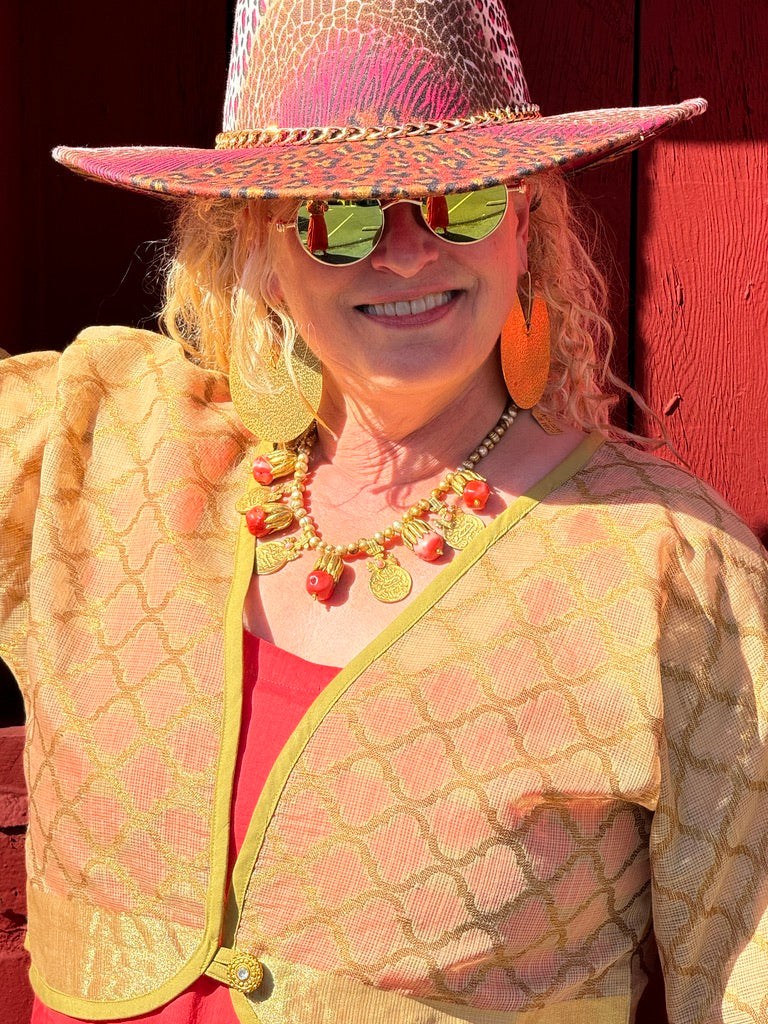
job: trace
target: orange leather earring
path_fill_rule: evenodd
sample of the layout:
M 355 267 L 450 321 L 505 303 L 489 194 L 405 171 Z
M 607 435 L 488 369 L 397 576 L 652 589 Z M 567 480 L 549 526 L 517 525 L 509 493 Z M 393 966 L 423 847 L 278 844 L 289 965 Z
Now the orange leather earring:
M 526 308 L 525 314 L 519 297 L 502 329 L 500 351 L 503 376 L 510 396 L 520 408 L 529 409 L 536 405 L 543 395 L 548 379 L 550 363 L 550 326 L 546 302 L 539 296 L 534 296 L 529 270 L 527 285 Z

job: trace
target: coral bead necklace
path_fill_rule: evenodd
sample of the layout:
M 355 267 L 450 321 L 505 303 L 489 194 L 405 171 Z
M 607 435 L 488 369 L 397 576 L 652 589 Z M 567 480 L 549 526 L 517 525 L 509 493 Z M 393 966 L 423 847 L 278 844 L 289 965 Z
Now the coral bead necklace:
M 328 601 L 344 570 L 344 562 L 363 555 L 368 556 L 369 588 L 378 600 L 389 603 L 403 600 L 410 592 L 413 583 L 410 574 L 399 562 L 390 549 L 399 541 L 424 561 L 435 561 L 443 555 L 446 544 L 457 550 L 463 549 L 483 527 L 483 521 L 469 510 L 484 509 L 491 492 L 486 481 L 474 468 L 499 442 L 516 418 L 518 409 L 512 401 L 495 425 L 461 465 L 445 475 L 428 496 L 414 503 L 397 519 L 381 530 L 350 543 L 334 545 L 323 539 L 304 504 L 311 451 L 316 435 L 314 429 L 301 441 L 296 451 L 281 448 L 258 457 L 251 466 L 255 484 L 237 503 L 237 510 L 245 516 L 247 528 L 260 541 L 271 534 L 284 531 L 297 522 L 299 534 L 259 543 L 256 552 L 255 571 L 262 575 L 276 572 L 306 552 L 315 552 L 316 561 L 306 580 L 306 590 L 317 601 Z M 281 483 L 273 481 L 291 475 L 291 480 Z

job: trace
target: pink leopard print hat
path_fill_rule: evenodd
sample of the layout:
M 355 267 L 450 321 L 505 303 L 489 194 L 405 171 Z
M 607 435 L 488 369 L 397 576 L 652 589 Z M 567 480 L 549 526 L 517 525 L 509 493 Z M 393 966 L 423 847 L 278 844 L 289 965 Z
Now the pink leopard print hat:
M 238 0 L 222 133 L 212 149 L 143 147 L 91 149 L 58 147 L 54 159 L 81 174 L 135 190 L 178 196 L 269 198 L 278 196 L 343 198 L 410 197 L 467 190 L 512 180 L 555 167 L 572 170 L 626 153 L 674 124 L 704 112 L 706 101 L 695 99 L 669 106 L 607 109 L 544 117 L 532 103 L 502 0 Z

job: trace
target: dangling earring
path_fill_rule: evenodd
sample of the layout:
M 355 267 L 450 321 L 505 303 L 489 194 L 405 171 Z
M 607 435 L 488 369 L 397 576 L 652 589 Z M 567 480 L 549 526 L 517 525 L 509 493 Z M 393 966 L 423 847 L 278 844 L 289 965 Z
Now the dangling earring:
M 297 336 L 290 358 L 282 347 L 275 362 L 260 369 L 260 373 L 266 384 L 264 391 L 253 391 L 243 380 L 235 358 L 231 358 L 229 375 L 230 393 L 234 407 L 244 426 L 262 441 L 284 444 L 294 440 L 309 428 L 316 416 L 322 392 L 322 365 L 303 340 Z M 295 373 L 296 385 L 290 377 L 288 358 Z
M 502 329 L 500 351 L 503 376 L 510 396 L 520 408 L 529 409 L 536 405 L 543 395 L 548 379 L 550 363 L 550 325 L 546 303 L 541 296 L 534 296 L 530 271 L 527 271 L 526 313 L 519 297 Z

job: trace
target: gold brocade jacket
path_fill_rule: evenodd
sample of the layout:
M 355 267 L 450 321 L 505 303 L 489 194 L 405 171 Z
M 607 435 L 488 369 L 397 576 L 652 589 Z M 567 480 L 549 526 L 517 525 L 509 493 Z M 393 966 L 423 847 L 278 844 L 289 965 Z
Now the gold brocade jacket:
M 228 818 L 240 720 L 242 604 L 252 571 L 254 543 L 233 506 L 245 487 L 253 441 L 233 414 L 225 376 L 196 367 L 173 342 L 148 332 L 114 328 L 87 330 L 64 354 L 36 354 L 0 362 L 0 652 L 22 684 L 28 709 L 29 937 L 34 988 L 51 1007 L 82 1018 L 101 1019 L 149 1013 L 205 972 L 229 984 L 242 1022 L 314 1024 L 618 1024 L 632 1019 L 656 941 L 661 952 L 671 1024 L 735 1024 L 768 1020 L 768 635 L 768 573 L 761 547 L 709 488 L 662 460 L 593 437 L 489 526 L 335 679 L 314 703 L 273 767 L 230 881 L 227 877 Z M 246 952 L 263 964 L 265 980 L 249 994 L 235 989 Z

